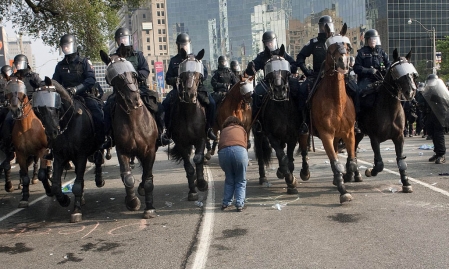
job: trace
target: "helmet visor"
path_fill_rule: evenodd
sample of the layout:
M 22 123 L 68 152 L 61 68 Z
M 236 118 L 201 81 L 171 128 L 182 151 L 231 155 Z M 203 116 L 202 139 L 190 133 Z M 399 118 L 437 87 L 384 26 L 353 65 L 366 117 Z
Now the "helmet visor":
M 15 61 L 14 64 L 16 70 L 22 70 L 27 69 L 28 65 L 29 64 L 25 61 Z
M 272 51 L 276 50 L 278 47 L 277 43 L 277 39 L 275 37 L 274 39 L 266 41 L 264 43 L 265 46 L 268 47 L 269 50 Z
M 327 23 L 320 23 L 319 26 L 319 33 L 326 33 L 325 26 L 327 24 L 330 29 L 330 32 L 333 33 L 335 32 L 334 27 L 334 26 L 333 22 L 329 22 Z
M 229 68 L 229 64 L 227 60 L 222 60 L 220 61 L 219 62 L 219 67 L 224 68 Z
M 368 38 L 367 43 L 368 43 L 367 45 L 371 47 L 373 47 L 381 45 L 381 42 L 379 36 L 376 36 Z
M 68 42 L 70 43 L 65 43 L 61 45 L 61 49 L 65 56 L 66 55 L 72 54 L 76 52 L 76 47 L 74 42 Z
M 130 46 L 131 44 L 131 37 L 129 36 L 121 36 L 116 39 L 116 41 L 118 46 L 120 46 L 122 44 L 125 46 Z
M 190 43 L 181 43 L 177 46 L 179 46 L 179 51 L 182 47 L 187 53 L 187 54 L 191 54 L 191 48 Z
M 6 68 L 2 69 L 2 71 L 5 75 L 10 76 L 14 73 L 13 72 L 12 68 Z

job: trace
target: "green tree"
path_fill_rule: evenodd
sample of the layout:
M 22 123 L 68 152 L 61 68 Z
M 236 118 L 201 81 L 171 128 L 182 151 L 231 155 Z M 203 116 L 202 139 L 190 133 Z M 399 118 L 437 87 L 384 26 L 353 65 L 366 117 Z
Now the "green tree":
M 106 43 L 113 38 L 111 34 L 118 25 L 117 11 L 123 6 L 127 4 L 129 8 L 138 7 L 146 1 L 146 0 L 77 0 L 5 0 L 0 2 L 0 22 L 11 22 L 16 32 L 25 34 L 34 38 L 41 38 L 45 44 L 55 48 L 59 47 L 59 41 L 60 37 L 67 33 L 74 34 L 81 49 L 81 53 L 94 59 L 99 59 L 99 53 L 100 49 L 106 50 Z
M 440 70 L 437 71 L 439 77 L 445 81 L 445 82 L 449 80 L 449 36 L 447 36 L 443 39 L 437 41 L 437 51 L 441 52 L 441 57 Z

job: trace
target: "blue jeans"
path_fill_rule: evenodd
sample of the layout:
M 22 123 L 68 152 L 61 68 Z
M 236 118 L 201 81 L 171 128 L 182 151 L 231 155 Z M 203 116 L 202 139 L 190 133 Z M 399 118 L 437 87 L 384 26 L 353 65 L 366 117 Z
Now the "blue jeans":
M 226 206 L 232 205 L 233 197 L 236 199 L 235 203 L 235 207 L 243 207 L 245 199 L 246 193 L 246 171 L 248 164 L 248 156 L 247 149 L 240 146 L 231 146 L 219 150 L 218 154 L 219 162 L 220 166 L 225 173 L 225 178 L 224 195 L 222 204 Z

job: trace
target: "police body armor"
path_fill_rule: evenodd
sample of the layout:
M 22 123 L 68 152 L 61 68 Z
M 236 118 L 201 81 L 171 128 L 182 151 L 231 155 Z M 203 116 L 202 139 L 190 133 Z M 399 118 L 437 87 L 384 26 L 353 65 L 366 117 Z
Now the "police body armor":
M 449 127 L 449 92 L 444 83 L 441 79 L 437 78 L 433 79 L 428 79 L 426 82 L 425 87 L 422 94 L 427 103 L 436 117 L 443 127 Z

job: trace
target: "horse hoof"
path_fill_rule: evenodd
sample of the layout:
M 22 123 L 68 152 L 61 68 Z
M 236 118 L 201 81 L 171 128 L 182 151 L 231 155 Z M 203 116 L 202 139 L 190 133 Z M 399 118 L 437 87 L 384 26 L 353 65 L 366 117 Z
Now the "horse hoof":
M 211 155 L 210 151 L 208 151 L 205 156 L 206 161 L 207 160 L 210 160 L 211 159 Z
M 70 205 L 71 201 L 69 196 L 65 195 L 64 196 L 62 201 L 59 201 L 60 205 L 63 207 L 68 207 Z
M 18 208 L 27 208 L 29 205 L 28 201 L 23 201 L 23 200 L 19 202 Z
M 300 176 L 301 180 L 306 181 L 308 181 L 310 178 L 310 171 L 304 172 L 302 168 L 300 174 Z
M 287 194 L 298 194 L 298 190 L 295 188 L 288 187 L 287 190 Z
M 284 178 L 284 174 L 281 172 L 279 168 L 278 167 L 276 174 L 277 178 L 279 179 L 283 179 Z
M 97 187 L 100 188 L 104 186 L 105 184 L 105 183 L 104 179 L 100 179 L 102 180 L 95 180 L 96 184 Z
M 83 221 L 82 220 L 82 213 L 74 213 L 72 214 L 71 215 L 71 223 L 75 223 Z
M 157 216 L 157 215 L 154 209 L 150 209 L 152 210 L 145 210 L 143 214 L 143 219 L 145 219 L 156 218 Z
M 210 155 L 213 155 L 211 156 L 215 155 L 215 150 L 211 150 L 210 153 Z
M 188 201 L 197 201 L 198 199 L 198 194 L 196 193 L 189 193 L 188 196 Z
M 138 194 L 141 196 L 145 196 L 145 190 L 143 184 L 144 183 L 140 183 L 138 187 Z
M 347 173 L 343 175 L 343 178 L 345 183 L 354 181 L 354 180 L 353 176 L 352 176 Z
M 36 184 L 40 181 L 36 178 L 33 178 L 31 181 L 31 184 Z
M 108 150 L 105 156 L 106 160 L 110 160 L 112 157 L 112 156 L 109 150 Z
M 413 191 L 412 186 L 403 186 L 402 188 L 402 192 L 405 193 L 412 193 Z
M 5 185 L 5 191 L 8 192 L 13 192 L 14 190 L 14 188 L 11 182 L 7 182 Z
M 373 169 L 371 168 L 367 169 L 365 171 L 365 176 L 367 177 L 371 177 L 372 175 L 372 173 L 371 173 Z
M 129 211 L 136 211 L 140 209 L 141 203 L 139 198 L 135 196 L 132 198 L 128 198 L 128 196 L 125 197 L 125 202 L 126 206 Z
M 263 184 L 268 182 L 268 181 L 266 177 L 260 177 L 259 180 L 259 185 L 263 185 Z
M 360 174 L 358 176 L 357 174 L 354 178 L 355 182 L 363 182 L 363 180 Z
M 343 203 L 352 201 L 352 199 L 353 199 L 351 194 L 347 193 L 340 196 L 340 203 L 343 204 Z
M 203 180 L 204 183 L 200 185 L 197 184 L 197 187 L 199 191 L 203 192 L 208 190 L 208 185 L 207 181 Z

